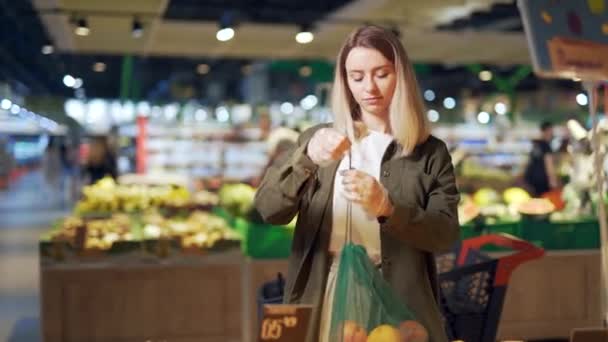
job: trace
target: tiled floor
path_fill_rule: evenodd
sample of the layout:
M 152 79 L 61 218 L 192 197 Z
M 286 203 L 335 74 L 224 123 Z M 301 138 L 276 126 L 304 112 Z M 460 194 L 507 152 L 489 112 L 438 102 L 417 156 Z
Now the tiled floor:
M 0 341 L 21 342 L 40 341 L 39 314 L 39 269 L 37 247 L 38 236 L 51 225 L 53 221 L 63 216 L 69 208 L 58 200 L 58 192 L 54 191 L 47 186 L 40 172 L 34 172 L 24 176 L 11 186 L 8 191 L 0 191 Z

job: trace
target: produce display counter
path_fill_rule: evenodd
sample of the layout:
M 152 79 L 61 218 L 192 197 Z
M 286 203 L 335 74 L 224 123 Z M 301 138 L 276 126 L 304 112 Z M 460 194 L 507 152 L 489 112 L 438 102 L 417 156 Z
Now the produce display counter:
M 244 294 L 243 287 L 244 259 L 239 250 L 201 256 L 177 256 L 160 259 L 122 256 L 101 261 L 78 261 L 57 263 L 43 262 L 41 266 L 41 311 L 42 333 L 45 341 L 190 341 L 221 342 L 242 341 L 244 316 L 243 306 Z
M 208 204 L 216 201 L 208 194 L 190 196 L 181 188 L 143 190 L 136 187 L 117 187 L 112 184 L 100 184 L 113 190 L 116 195 L 108 200 L 102 196 L 108 189 L 89 188 L 86 201 L 80 201 L 78 209 L 121 209 L 101 217 L 70 217 L 54 227 L 40 242 L 41 316 L 44 341 L 200 341 L 207 342 L 256 341 L 258 291 L 264 282 L 276 279 L 278 272 L 285 274 L 294 227 L 272 226 L 248 221 L 239 194 L 245 191 L 240 188 L 232 194 L 225 190 L 218 206 Z M 498 333 L 498 339 L 524 340 L 548 338 L 568 338 L 572 328 L 597 326 L 601 324 L 599 302 L 600 280 L 599 224 L 593 219 L 551 222 L 547 219 L 527 218 L 518 221 L 490 224 L 485 220 L 463 225 L 461 232 L 462 239 L 493 233 L 508 233 L 543 247 L 547 253 L 540 259 L 526 263 L 516 269 L 509 282 Z M 161 203 L 155 213 L 144 211 L 150 203 Z M 124 214 L 134 205 L 142 207 L 139 214 Z M 485 249 L 491 255 L 499 255 L 505 251 Z M 176 211 L 172 206 L 182 204 Z

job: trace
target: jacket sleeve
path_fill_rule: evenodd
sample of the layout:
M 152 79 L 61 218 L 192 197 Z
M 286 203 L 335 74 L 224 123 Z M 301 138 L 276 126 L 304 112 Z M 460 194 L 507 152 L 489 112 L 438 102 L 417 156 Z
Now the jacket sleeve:
M 445 145 L 442 141 L 435 154 L 431 167 L 431 174 L 434 179 L 429 193 L 426 209 L 412 202 L 402 203 L 392 201 L 402 196 L 391 196 L 389 191 L 389 196 L 394 207 L 393 214 L 381 222 L 381 229 L 414 247 L 431 252 L 441 252 L 449 250 L 459 238 L 458 203 L 460 198 L 456 185 L 454 171 L 450 155 Z
M 314 132 L 314 128 L 309 131 L 302 133 L 295 148 L 274 163 L 268 168 L 258 189 L 255 196 L 254 204 L 264 221 L 273 224 L 288 224 L 298 212 L 300 201 L 309 181 L 311 177 L 316 171 L 318 167 L 308 156 L 306 152 L 308 141 Z

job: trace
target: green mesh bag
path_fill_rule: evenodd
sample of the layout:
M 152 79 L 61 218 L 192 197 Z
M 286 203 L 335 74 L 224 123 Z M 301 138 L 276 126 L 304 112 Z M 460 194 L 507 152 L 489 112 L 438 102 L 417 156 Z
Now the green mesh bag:
M 428 342 L 428 333 L 422 325 L 417 322 L 414 315 L 401 300 L 394 293 L 377 268 L 370 260 L 363 246 L 348 243 L 342 248 L 334 293 L 330 333 L 330 341 L 351 342 Z
M 334 342 L 428 342 L 428 331 L 416 320 L 414 315 L 395 293 L 390 286 L 384 279 L 380 271 L 370 260 L 364 246 L 352 244 L 352 203 L 348 202 L 347 206 L 345 242 L 341 252 L 339 262 L 333 297 L 329 335 L 329 341 Z

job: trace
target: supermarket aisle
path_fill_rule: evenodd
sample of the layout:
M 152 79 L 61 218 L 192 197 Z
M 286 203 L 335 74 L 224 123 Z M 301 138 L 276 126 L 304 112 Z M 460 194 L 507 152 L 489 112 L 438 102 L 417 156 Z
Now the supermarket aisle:
M 68 208 L 58 199 L 57 193 L 47 186 L 40 172 L 32 172 L 22 177 L 6 191 L 0 191 L 0 275 L 0 337 L 0 341 L 21 342 L 40 341 L 39 320 L 39 273 L 37 247 L 37 241 L 40 234 L 49 227 L 50 223 L 65 214 Z

